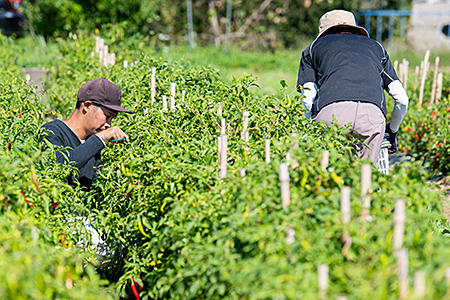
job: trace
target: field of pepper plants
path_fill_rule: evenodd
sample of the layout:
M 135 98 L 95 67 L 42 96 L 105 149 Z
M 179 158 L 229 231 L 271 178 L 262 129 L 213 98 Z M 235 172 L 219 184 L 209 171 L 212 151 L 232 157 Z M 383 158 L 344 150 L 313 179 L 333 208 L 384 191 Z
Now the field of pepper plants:
M 70 40 L 59 40 L 60 55 L 48 68 L 43 93 L 36 90 L 16 65 L 21 50 L 10 40 L 1 36 L 0 160 L 0 299 L 368 299 L 445 299 L 449 297 L 450 231 L 442 208 L 447 196 L 428 178 L 437 173 L 445 174 L 450 154 L 447 149 L 449 102 L 447 88 L 438 104 L 416 108 L 414 91 L 408 91 L 411 97 L 410 110 L 399 135 L 401 154 L 411 154 L 411 160 L 395 165 L 387 176 L 372 168 L 369 217 L 362 218 L 361 167 L 367 163 L 354 158 L 343 130 L 336 125 L 319 130 L 303 117 L 301 98 L 291 91 L 294 83 L 280 82 L 286 96 L 258 95 L 248 90 L 258 82 L 251 76 L 235 78 L 230 82 L 221 81 L 217 70 L 191 64 L 185 60 L 170 64 L 152 55 L 151 49 L 123 47 L 118 43 L 111 46 L 117 54 L 117 65 L 105 67 L 90 55 L 96 38 L 88 35 L 72 35 Z M 68 185 L 65 179 L 74 169 L 56 164 L 51 145 L 38 140 L 39 127 L 55 117 L 67 118 L 74 108 L 78 89 L 84 82 L 103 76 L 118 85 L 123 91 L 123 107 L 136 112 L 132 115 L 120 114 L 113 122 L 130 136 L 130 143 L 109 145 L 102 152 L 103 163 L 98 180 L 90 191 Z M 406 208 L 404 237 L 401 248 L 408 253 L 406 274 L 398 271 L 397 251 L 394 247 L 394 208 L 397 199 L 404 199 Z M 282 207 L 278 166 L 285 161 L 288 151 L 294 159 L 289 162 L 290 205 Z M 83 224 L 86 218 L 106 242 L 107 258 L 101 258 L 91 244 L 91 236 Z M 225 178 L 219 178 L 218 137 L 223 129 L 227 135 L 227 172 Z M 351 189 L 350 222 L 343 222 L 340 204 L 341 192 L 345 186 Z M 175 110 L 162 110 L 162 95 L 170 95 L 170 83 L 176 83 Z M 151 104 L 151 68 L 156 67 L 156 102 Z M 248 122 L 249 141 L 243 140 L 243 111 L 249 112 Z M 326 284 L 318 280 L 318 268 L 323 264 L 328 267 Z M 270 163 L 265 160 L 265 139 L 270 139 Z M 325 150 L 329 152 L 329 165 L 323 168 L 321 161 Z M 425 290 L 421 289 L 416 274 L 423 274 Z M 407 293 L 400 291 L 400 278 L 406 283 Z M 135 61 L 133 66 L 123 67 L 121 60 Z M 444 87 L 450 78 L 445 74 Z M 222 129 L 222 118 L 227 121 Z

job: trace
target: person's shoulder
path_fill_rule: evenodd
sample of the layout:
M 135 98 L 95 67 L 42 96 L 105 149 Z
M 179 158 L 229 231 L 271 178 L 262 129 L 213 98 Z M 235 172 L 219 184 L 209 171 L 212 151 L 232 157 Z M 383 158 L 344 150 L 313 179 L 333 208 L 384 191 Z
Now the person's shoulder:
M 51 133 L 49 134 L 58 134 L 62 132 L 66 131 L 66 126 L 63 121 L 59 119 L 55 119 L 55 120 L 50 121 L 41 126 L 41 130 L 45 130 L 46 131 Z
M 42 125 L 41 127 L 48 129 L 53 128 L 61 128 L 63 122 L 59 119 L 55 119 L 53 120 L 48 122 Z

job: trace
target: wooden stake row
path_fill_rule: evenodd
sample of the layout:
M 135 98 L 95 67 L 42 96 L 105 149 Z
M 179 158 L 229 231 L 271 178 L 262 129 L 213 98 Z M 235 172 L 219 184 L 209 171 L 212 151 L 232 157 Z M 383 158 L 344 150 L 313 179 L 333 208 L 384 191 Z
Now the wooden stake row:
M 395 202 L 394 221 L 393 247 L 396 252 L 397 260 L 397 270 L 399 299 L 407 299 L 409 290 L 408 265 L 408 251 L 402 247 L 403 243 L 406 217 L 405 216 L 405 200 L 399 199 Z M 362 212 L 361 216 L 364 221 L 370 221 L 368 213 L 370 206 L 371 180 L 371 164 L 365 164 L 361 166 L 361 199 L 362 207 L 368 212 Z M 290 204 L 290 186 L 289 167 L 286 161 L 279 165 L 279 175 L 282 205 L 285 210 Z M 222 119 L 221 126 L 221 134 L 218 138 L 219 159 L 220 165 L 219 177 L 222 178 L 226 177 L 227 145 L 227 136 L 225 132 L 226 124 L 224 119 Z M 341 190 L 341 204 L 342 224 L 348 224 L 351 222 L 351 207 L 350 203 L 351 189 L 344 186 Z M 318 277 L 319 299 L 327 299 L 328 279 L 328 274 L 329 270 L 326 264 L 318 265 Z M 423 271 L 417 270 L 414 274 L 414 291 L 415 297 L 419 299 L 425 297 L 426 293 L 425 277 Z M 352 239 L 350 234 L 345 228 L 342 237 L 344 244 L 342 252 L 346 254 L 351 247 Z M 290 227 L 286 227 L 286 243 L 289 244 L 295 242 L 295 230 Z M 321 162 L 322 171 L 327 169 L 329 152 L 325 150 Z M 265 143 L 266 162 L 270 162 L 270 140 L 266 138 Z M 446 279 L 450 284 L 450 267 L 446 273 Z M 245 169 L 241 169 L 240 175 L 245 177 Z M 337 299 L 346 299 L 346 296 L 341 296 Z
M 427 50 L 425 56 L 424 60 L 422 64 L 421 77 L 420 87 L 419 94 L 418 108 L 420 108 L 422 105 L 423 100 L 424 88 L 425 83 L 428 69 L 428 63 L 430 52 L 431 51 Z
M 418 108 L 422 107 L 424 94 L 425 83 L 427 78 L 427 74 L 430 69 L 430 61 L 429 63 L 430 51 L 427 49 L 424 59 L 419 66 L 415 67 L 414 75 L 413 90 L 414 95 L 419 87 Z M 438 55 L 435 59 L 434 70 L 430 100 L 427 103 L 427 105 L 438 104 L 442 94 L 442 82 L 443 74 L 438 72 L 440 58 Z M 398 63 L 396 60 L 394 63 L 394 67 L 396 71 L 398 71 L 399 78 L 402 83 L 406 91 L 408 83 L 409 62 L 405 59 L 403 59 L 401 64 L 397 67 Z
M 106 68 L 108 65 L 115 65 L 116 58 L 116 54 L 114 53 L 109 53 L 108 45 L 105 44 L 105 40 L 99 37 L 96 37 L 95 50 L 95 52 L 91 52 L 91 57 L 95 57 L 97 54 L 99 58 L 99 62 L 103 64 Z

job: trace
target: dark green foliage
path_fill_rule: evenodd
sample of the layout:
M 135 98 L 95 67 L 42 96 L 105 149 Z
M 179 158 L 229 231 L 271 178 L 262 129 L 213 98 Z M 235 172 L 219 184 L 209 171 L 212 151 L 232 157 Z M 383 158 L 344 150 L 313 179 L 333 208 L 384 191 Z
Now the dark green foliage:
M 106 0 L 66 0 L 62 1 L 42 0 L 30 0 L 24 10 L 29 22 L 29 29 L 36 34 L 47 37 L 67 37 L 69 32 L 76 32 L 80 30 L 92 32 L 97 28 L 103 34 L 118 28 L 124 31 L 127 37 L 135 35 L 146 39 L 147 45 L 156 46 L 163 46 L 169 43 L 178 43 L 186 40 L 187 32 L 187 5 L 185 0 L 166 1 L 162 0 L 147 0 L 143 1 L 133 0 L 110 1 Z M 253 48 L 258 49 L 273 50 L 285 46 L 297 46 L 305 37 L 309 39 L 316 36 L 319 18 L 326 12 L 333 9 L 343 9 L 355 12 L 361 9 L 400 9 L 400 2 L 367 1 L 357 0 L 322 1 L 293 1 L 289 0 L 279 1 L 272 1 L 263 9 L 259 10 L 263 2 L 254 0 L 250 1 L 233 1 L 231 32 L 239 32 L 232 40 L 243 49 Z M 193 1 L 193 29 L 197 33 L 196 37 L 197 43 L 209 45 L 215 44 L 215 37 L 223 43 L 225 30 L 227 0 L 212 0 L 208 1 Z M 213 17 L 217 18 L 217 32 L 213 28 Z M 412 0 L 405 0 L 404 4 L 409 7 Z M 160 34 L 168 35 L 161 39 Z

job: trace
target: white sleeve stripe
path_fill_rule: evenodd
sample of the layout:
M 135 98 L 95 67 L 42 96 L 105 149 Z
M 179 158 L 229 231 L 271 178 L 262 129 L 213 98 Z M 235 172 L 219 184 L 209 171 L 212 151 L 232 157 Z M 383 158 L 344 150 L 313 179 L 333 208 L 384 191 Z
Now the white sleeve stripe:
M 395 81 L 384 69 L 382 72 L 383 73 L 392 81 L 391 83 Z

